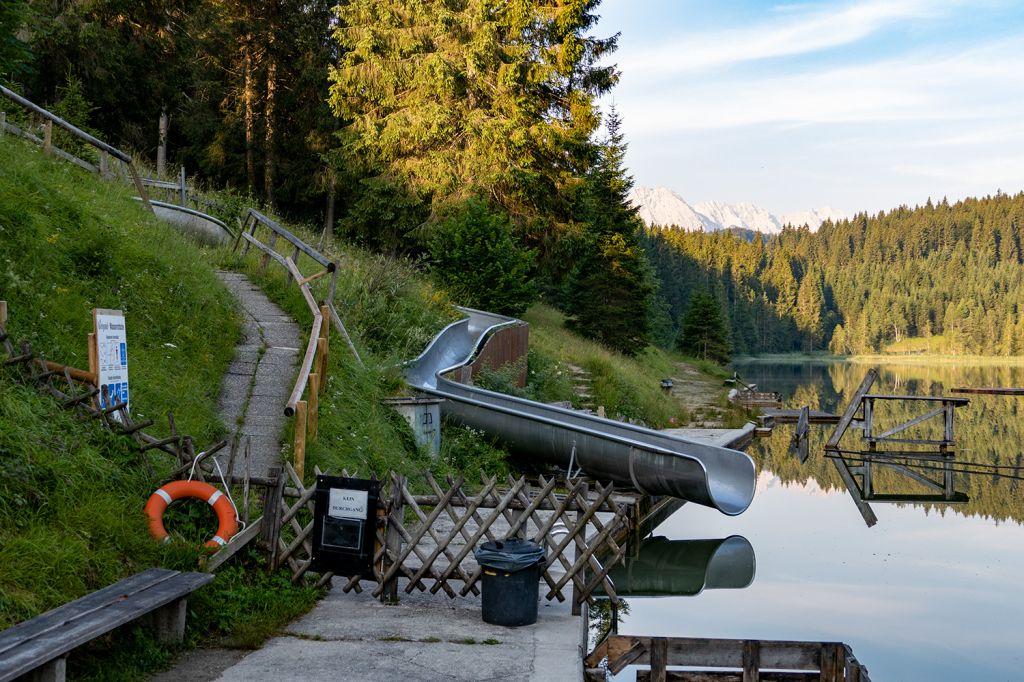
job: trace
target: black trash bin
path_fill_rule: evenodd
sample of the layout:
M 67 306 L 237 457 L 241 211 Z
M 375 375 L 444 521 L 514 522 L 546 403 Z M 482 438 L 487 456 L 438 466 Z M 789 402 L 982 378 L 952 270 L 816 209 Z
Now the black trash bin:
M 543 548 L 531 541 L 512 538 L 503 541 L 485 542 L 474 552 L 475 558 L 482 568 L 482 618 L 484 622 L 497 625 L 512 626 L 530 625 L 536 622 L 538 609 L 538 595 L 541 567 L 545 560 Z

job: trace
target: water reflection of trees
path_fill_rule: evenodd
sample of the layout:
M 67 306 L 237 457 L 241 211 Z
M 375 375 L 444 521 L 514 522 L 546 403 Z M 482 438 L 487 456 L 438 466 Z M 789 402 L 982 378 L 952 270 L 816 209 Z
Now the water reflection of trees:
M 1024 459 L 1020 445 L 1024 439 L 1024 398 L 970 395 L 971 404 L 956 411 L 955 434 L 958 446 L 956 462 L 986 467 L 1002 467 L 983 473 L 955 474 L 955 488 L 967 494 L 970 501 L 952 508 L 958 513 L 1024 523 L 1024 501 L 1019 494 L 1021 481 L 1012 477 L 1024 477 Z M 894 393 L 912 395 L 949 395 L 952 388 L 959 386 L 1024 386 L 1024 368 L 1001 366 L 978 367 L 891 365 L 882 367 L 871 393 Z M 761 468 L 766 466 L 784 481 L 804 484 L 813 478 L 821 488 L 846 490 L 836 469 L 823 453 L 823 447 L 832 429 L 831 425 L 812 426 L 809 441 L 811 456 L 803 466 L 790 449 L 791 426 L 778 427 L 773 437 L 756 442 L 751 451 Z M 841 412 L 859 385 L 868 366 L 836 363 L 824 366 L 806 381 L 784 390 L 787 407 L 808 406 Z M 876 490 L 910 495 L 928 492 L 922 485 L 897 472 L 879 467 L 872 472 Z M 876 410 L 877 431 L 910 419 L 928 409 L 924 405 L 888 401 Z M 941 438 L 941 418 L 915 428 L 921 438 Z M 843 440 L 844 447 L 861 448 L 861 431 L 851 429 Z M 770 371 L 759 371 L 759 382 L 764 390 L 777 390 Z M 923 504 L 928 511 L 946 512 L 946 505 Z

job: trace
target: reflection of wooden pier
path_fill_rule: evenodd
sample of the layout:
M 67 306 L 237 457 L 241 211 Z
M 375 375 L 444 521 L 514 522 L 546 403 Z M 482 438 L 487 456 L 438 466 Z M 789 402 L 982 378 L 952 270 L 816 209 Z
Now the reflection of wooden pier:
M 953 466 L 955 456 L 954 418 L 956 409 L 970 403 L 967 398 L 943 396 L 917 396 L 868 394 L 877 376 L 877 370 L 870 369 L 838 423 L 825 446 L 826 455 L 831 458 L 868 526 L 872 526 L 878 521 L 868 502 L 964 503 L 968 501 L 967 495 L 954 489 Z M 875 401 L 905 401 L 940 404 L 926 412 L 878 433 L 875 428 Z M 874 477 L 877 466 L 893 470 L 922 485 L 931 492 L 922 494 L 886 494 L 875 491 Z M 901 435 L 909 429 L 939 417 L 943 423 L 943 437 L 936 439 L 908 438 Z M 866 449 L 844 449 L 839 447 L 840 441 L 850 427 L 862 430 Z M 933 447 L 935 450 L 905 449 L 908 447 Z M 940 480 L 933 479 L 926 471 L 940 474 Z
M 857 660 L 849 646 L 839 642 L 811 642 L 645 637 L 622 635 L 609 635 L 585 659 L 588 679 L 605 679 L 604 670 L 597 666 L 606 660 L 608 673 L 617 674 L 630 665 L 639 666 L 637 681 L 707 681 L 766 682 L 780 680 L 820 680 L 824 682 L 870 682 L 867 669 Z M 669 666 L 686 667 L 686 670 L 667 670 Z

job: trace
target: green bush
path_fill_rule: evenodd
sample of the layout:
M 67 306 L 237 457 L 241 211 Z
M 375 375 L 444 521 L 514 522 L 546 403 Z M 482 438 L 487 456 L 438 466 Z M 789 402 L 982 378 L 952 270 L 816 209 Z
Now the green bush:
M 438 226 L 427 243 L 432 261 L 432 271 L 443 286 L 447 287 L 456 301 L 466 306 L 509 315 L 521 315 L 538 296 L 538 290 L 532 278 L 535 259 L 535 253 L 518 245 L 512 236 L 512 225 L 506 216 L 491 210 L 480 200 L 469 200 L 460 211 Z

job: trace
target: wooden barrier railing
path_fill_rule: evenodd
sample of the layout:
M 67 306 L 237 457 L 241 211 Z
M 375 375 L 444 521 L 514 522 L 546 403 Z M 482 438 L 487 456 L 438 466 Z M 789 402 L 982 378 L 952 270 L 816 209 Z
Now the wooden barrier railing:
M 295 416 L 294 456 L 295 470 L 300 480 L 304 478 L 305 450 L 307 439 L 315 441 L 318 435 L 319 397 L 326 387 L 328 369 L 330 320 L 342 335 L 356 360 L 363 363 L 333 305 L 337 281 L 337 263 L 332 261 L 276 222 L 251 207 L 235 242 L 235 249 L 244 242 L 240 253 L 244 257 L 252 245 L 263 253 L 258 267 L 263 272 L 272 260 L 284 267 L 289 281 L 297 284 L 312 316 L 309 339 L 292 392 L 284 408 L 285 416 Z M 331 276 L 325 303 L 318 304 L 310 288 L 310 283 L 329 275 Z M 296 265 L 302 253 L 325 269 L 305 277 Z M 277 249 L 280 239 L 292 245 L 291 255 L 282 255 Z M 257 236 L 259 230 L 265 230 L 268 234 L 265 242 Z
M 147 191 L 130 155 L 81 130 L 53 113 L 0 85 L 0 93 L 32 113 L 40 116 L 45 120 L 43 138 L 22 130 L 6 121 L 6 116 L 0 111 L 0 134 L 7 132 L 18 135 L 42 145 L 44 150 L 71 162 L 87 170 L 106 176 L 109 171 L 109 157 L 113 157 L 124 164 L 138 193 L 146 207 L 152 211 Z M 54 124 L 62 128 L 72 135 L 93 147 L 99 152 L 99 165 L 96 166 L 52 144 L 52 128 Z
M 623 559 L 626 548 L 614 539 L 636 517 L 635 498 L 617 496 L 612 486 L 541 478 L 535 487 L 525 477 L 509 478 L 501 489 L 496 478 L 482 477 L 482 488 L 475 493 L 467 489 L 463 478 L 446 479 L 447 490 L 429 472 L 423 476 L 433 495 L 415 495 L 405 477 L 392 473 L 388 486 L 382 486 L 374 565 L 374 596 L 393 601 L 398 595 L 399 579 L 406 579 L 404 591 L 443 591 L 448 597 L 478 593 L 482 572 L 472 555 L 480 543 L 514 536 L 528 538 L 544 547 L 547 560 L 542 572 L 545 599 L 564 601 L 566 588 L 572 589 L 574 612 L 596 593 L 618 603 L 618 596 L 607 572 Z M 297 582 L 311 569 L 314 487 L 306 488 L 295 469 L 286 464 L 276 489 L 269 488 L 264 503 L 264 519 L 277 519 L 264 524 L 264 539 L 270 550 L 270 567 L 288 564 Z M 343 591 L 360 590 L 360 576 L 346 577 Z M 322 585 L 333 577 L 330 573 L 319 576 L 315 584 Z M 567 484 L 568 491 L 557 490 Z
M 825 682 L 870 682 L 867 669 L 858 661 L 850 647 L 840 642 L 814 642 L 646 637 L 613 634 L 604 639 L 585 659 L 587 680 L 605 680 L 606 673 L 617 674 L 630 665 L 650 669 L 637 671 L 637 681 L 665 682 L 670 680 L 759 682 L 809 680 Z M 669 671 L 667 666 L 686 667 L 686 671 Z

